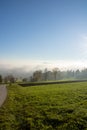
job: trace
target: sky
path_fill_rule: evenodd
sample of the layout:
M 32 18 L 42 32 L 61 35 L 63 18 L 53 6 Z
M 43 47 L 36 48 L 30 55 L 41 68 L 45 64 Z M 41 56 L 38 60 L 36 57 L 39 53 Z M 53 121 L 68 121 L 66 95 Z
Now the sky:
M 87 0 L 0 0 L 0 65 L 5 65 L 20 66 L 31 65 L 28 67 L 34 66 L 41 65 L 39 66 L 51 67 L 58 66 L 63 68 L 64 67 L 70 67 L 68 66 L 77 67 L 87 67 Z

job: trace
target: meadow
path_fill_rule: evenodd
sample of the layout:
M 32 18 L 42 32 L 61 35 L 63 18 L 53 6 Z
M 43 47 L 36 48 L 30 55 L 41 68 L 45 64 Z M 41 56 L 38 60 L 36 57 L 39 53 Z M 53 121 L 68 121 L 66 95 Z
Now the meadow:
M 7 87 L 8 89 L 8 95 L 7 99 L 3 105 L 0 109 L 0 130 L 87 130 L 87 82 L 80 82 L 78 83 L 73 83 L 49 85 L 36 86 L 26 87 L 22 87 L 16 84 L 11 85 Z

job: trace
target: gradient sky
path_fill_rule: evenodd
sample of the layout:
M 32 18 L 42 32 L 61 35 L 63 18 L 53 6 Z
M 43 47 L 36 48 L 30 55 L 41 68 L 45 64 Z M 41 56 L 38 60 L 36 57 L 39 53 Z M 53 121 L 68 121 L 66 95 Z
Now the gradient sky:
M 0 0 L 0 57 L 1 61 L 5 61 L 9 60 L 10 61 L 14 60 L 15 61 L 22 60 L 45 61 L 57 61 L 62 60 L 60 61 L 86 62 L 87 58 L 87 0 Z

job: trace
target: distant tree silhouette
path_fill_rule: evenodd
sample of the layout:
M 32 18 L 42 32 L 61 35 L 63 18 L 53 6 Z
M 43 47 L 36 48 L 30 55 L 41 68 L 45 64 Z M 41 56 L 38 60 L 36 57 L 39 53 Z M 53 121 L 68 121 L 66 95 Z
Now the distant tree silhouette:
M 4 80 L 5 83 L 9 83 L 7 82 L 14 83 L 15 81 L 15 77 L 14 79 L 13 75 L 9 75 L 5 77 Z
M 1 84 L 3 80 L 1 74 L 0 77 L 0 82 Z
M 23 78 L 22 80 L 23 82 L 27 82 L 27 78 Z
M 58 68 L 54 68 L 53 71 L 55 81 L 57 77 L 57 73 L 59 69 Z
M 38 70 L 34 72 L 33 75 L 33 81 L 37 81 L 41 80 L 42 76 L 42 71 L 40 70 Z
M 45 82 L 48 78 L 48 72 L 47 68 L 45 68 L 44 72 L 44 76 Z
M 8 76 L 4 77 L 4 83 L 8 83 L 8 77 L 6 77 Z

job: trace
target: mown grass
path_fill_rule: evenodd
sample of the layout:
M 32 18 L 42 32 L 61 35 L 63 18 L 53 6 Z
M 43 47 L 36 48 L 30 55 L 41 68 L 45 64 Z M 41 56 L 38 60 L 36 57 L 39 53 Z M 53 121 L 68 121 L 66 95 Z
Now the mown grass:
M 80 82 L 78 83 L 62 84 L 37 86 L 29 87 L 22 87 L 15 84 L 11 86 L 8 87 L 8 97 L 2 108 L 0 108 L 0 130 L 87 130 L 87 82 L 81 83 Z

